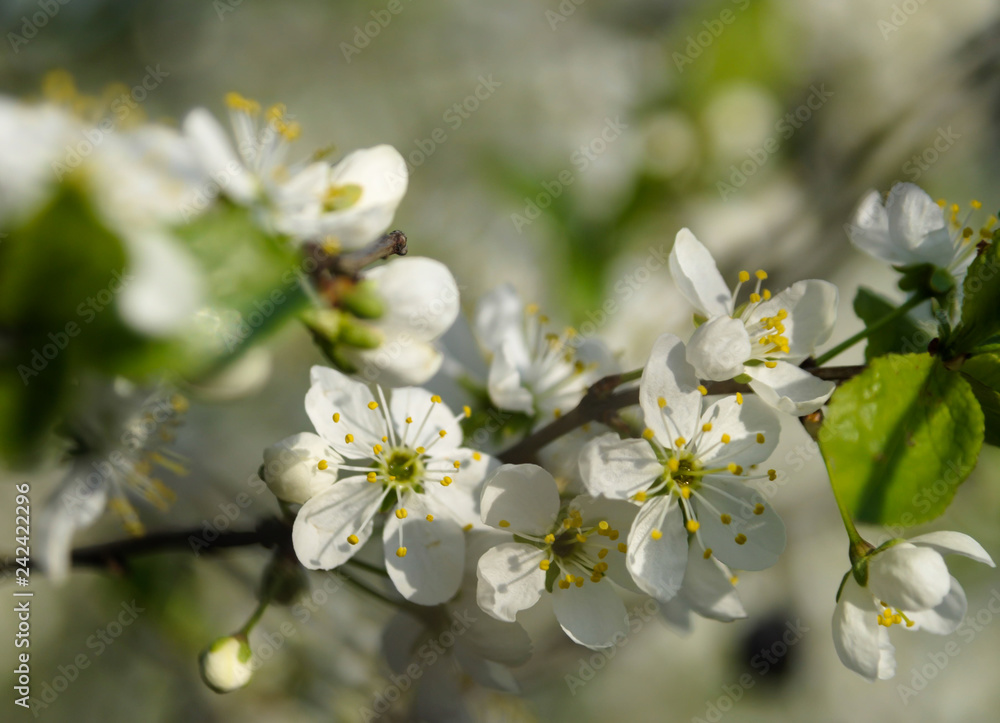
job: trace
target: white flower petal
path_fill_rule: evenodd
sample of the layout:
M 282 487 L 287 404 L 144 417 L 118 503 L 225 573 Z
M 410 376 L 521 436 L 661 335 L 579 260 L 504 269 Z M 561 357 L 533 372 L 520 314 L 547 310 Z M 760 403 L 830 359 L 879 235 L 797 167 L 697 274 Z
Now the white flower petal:
M 663 471 L 663 466 L 657 459 L 649 443 L 642 439 L 620 439 L 617 434 L 608 433 L 590 441 L 584 446 L 579 458 L 580 471 L 584 483 L 591 494 L 620 499 L 628 499 L 638 491 L 646 489 Z
M 706 559 L 700 546 L 695 544 L 691 544 L 682 588 L 679 596 L 685 600 L 692 610 L 704 617 L 724 622 L 728 622 L 748 617 L 732 582 L 732 572 L 712 556 Z
M 683 227 L 677 234 L 669 259 L 669 266 L 672 278 L 684 296 L 699 312 L 708 317 L 719 315 L 728 315 L 732 313 L 732 295 L 720 273 L 712 256 L 705 246 L 700 243 L 689 229 Z
M 908 263 L 911 257 L 903 250 L 895 246 L 890 235 L 888 217 L 879 192 L 871 189 L 861 200 L 851 222 L 845 227 L 852 243 L 861 250 L 879 259 L 894 264 Z
M 705 467 L 724 466 L 731 461 L 747 467 L 764 462 L 770 457 L 777 445 L 780 433 L 780 421 L 772 409 L 748 394 L 740 405 L 734 396 L 723 397 L 709 407 L 702 417 L 702 424 L 711 423 L 712 429 L 708 432 L 702 432 L 697 447 L 709 450 L 700 456 L 701 461 Z M 728 435 L 730 442 L 721 444 L 722 435 Z
M 266 448 L 263 453 L 264 477 L 269 489 L 278 499 L 300 505 L 317 494 L 329 488 L 337 479 L 339 457 L 324 439 L 312 433 L 300 433 L 289 437 Z M 323 470 L 318 467 L 322 459 L 327 463 Z
M 383 496 L 381 485 L 368 483 L 363 477 L 340 480 L 327 490 L 313 497 L 301 507 L 293 524 L 292 539 L 296 555 L 302 564 L 309 569 L 332 569 L 346 562 L 362 547 L 371 534 L 373 525 L 372 519 L 379 509 Z M 359 541 L 352 545 L 348 539 L 350 535 L 355 535 Z
M 632 526 L 627 545 L 627 568 L 640 589 L 661 601 L 670 600 L 681 588 L 687 563 L 688 541 L 681 509 L 671 496 L 654 498 L 643 504 Z M 658 529 L 663 536 L 655 541 L 651 533 Z M 664 517 L 664 506 L 668 507 Z
M 431 454 L 436 457 L 450 457 L 462 446 L 463 432 L 458 419 L 449 407 L 443 402 L 432 402 L 432 393 L 420 387 L 404 387 L 392 390 L 388 403 L 398 442 L 405 439 L 407 446 L 414 448 L 421 446 L 431 449 Z M 417 431 L 422 425 L 421 433 L 417 437 Z M 405 422 L 407 418 L 413 419 L 412 423 Z M 445 432 L 445 437 L 440 435 L 441 430 Z
M 889 641 L 888 630 L 877 623 L 877 616 L 871 594 L 859 586 L 852 576 L 848 575 L 835 610 L 832 623 L 833 639 L 838 656 L 846 667 L 871 681 L 891 678 L 895 673 L 894 648 Z
M 642 374 L 640 385 L 640 403 L 646 424 L 663 444 L 671 446 L 678 436 L 689 440 L 693 438 L 700 424 L 702 396 L 698 389 L 699 381 L 694 369 L 687 361 L 684 344 L 675 335 L 665 334 L 657 338 Z M 667 403 L 662 409 L 659 404 L 661 398 Z
M 750 386 L 761 400 L 779 411 L 797 416 L 809 414 L 820 408 L 835 391 L 836 385 L 832 382 L 820 379 L 807 371 L 787 362 L 777 361 L 772 369 L 764 365 L 746 367 L 745 372 L 752 377 Z
M 951 531 L 938 531 L 917 536 L 908 540 L 911 544 L 930 547 L 941 554 L 960 554 L 991 567 L 995 567 L 993 560 L 983 547 L 971 537 L 963 533 Z
M 158 231 L 140 230 L 123 236 L 129 252 L 127 280 L 123 280 L 118 307 L 122 318 L 135 329 L 145 334 L 161 337 L 177 333 L 190 323 L 203 303 L 204 279 L 196 262 L 178 242 Z
M 906 614 L 915 625 L 907 629 L 924 631 L 941 635 L 947 635 L 955 631 L 964 619 L 968 608 L 966 596 L 962 587 L 955 578 L 951 576 L 951 586 L 947 595 L 938 605 L 930 609 L 919 611 L 913 611 Z
M 903 541 L 874 555 L 870 560 L 868 567 L 869 574 L 868 586 L 874 596 L 892 607 L 907 611 L 917 611 L 935 607 L 944 599 L 951 587 L 951 577 L 943 558 L 937 551 L 925 546 L 917 546 Z
M 632 592 L 641 593 L 628 569 L 625 554 L 621 550 L 631 531 L 632 526 L 640 508 L 633 504 L 622 500 L 595 498 L 583 494 L 573 500 L 572 506 L 580 512 L 584 527 L 595 527 L 602 521 L 608 523 L 608 532 L 614 531 L 618 533 L 613 541 L 610 535 L 591 534 L 583 549 L 595 560 L 603 549 L 607 550 L 602 560 L 609 566 L 604 574 L 614 583 Z
M 543 536 L 548 533 L 556 520 L 560 506 L 558 489 L 554 478 L 543 468 L 533 464 L 509 465 L 501 465 L 484 486 L 481 501 L 482 522 L 492 527 L 506 529 L 512 532 Z M 501 520 L 509 524 L 501 527 Z
M 385 411 L 378 407 L 373 410 L 368 405 L 373 401 L 377 402 L 376 395 L 368 386 L 328 367 L 314 366 L 311 370 L 311 385 L 305 399 L 306 412 L 318 433 L 339 453 L 346 459 L 371 458 L 373 445 L 381 443 L 381 437 L 386 435 Z M 346 442 L 347 434 L 353 435 L 353 442 Z M 338 421 L 334 422 L 333 415 L 338 415 Z
M 894 243 L 912 251 L 917 251 L 930 234 L 946 227 L 942 208 L 922 189 L 911 183 L 898 183 L 891 189 L 886 202 L 886 210 L 890 232 Z
M 605 581 L 594 583 L 588 580 L 581 588 L 573 585 L 566 589 L 555 586 L 552 593 L 554 612 L 561 627 L 572 640 L 591 649 L 605 648 L 623 640 L 629 629 L 627 612 L 623 603 L 612 585 Z
M 383 316 L 370 322 L 389 337 L 406 334 L 415 341 L 432 341 L 444 334 L 456 320 L 460 309 L 457 283 L 448 267 L 435 259 L 407 256 L 393 258 L 386 263 L 366 272 L 366 279 L 373 282 L 385 305 Z
M 531 415 L 535 412 L 534 403 L 534 398 L 531 392 L 524 384 L 519 366 L 516 362 L 515 356 L 517 343 L 507 339 L 495 353 L 490 365 L 487 385 L 490 399 L 499 409 L 521 412 Z
M 493 289 L 481 297 L 477 305 L 473 320 L 473 327 L 478 341 L 487 352 L 496 353 L 504 342 L 509 339 L 519 347 L 517 354 L 512 355 L 514 361 L 526 362 L 529 356 L 525 344 L 524 333 L 525 307 L 512 285 L 504 284 Z
M 718 559 L 731 568 L 753 571 L 765 569 L 775 564 L 785 547 L 786 537 L 784 524 L 771 505 L 758 491 L 741 482 L 712 476 L 704 478 L 702 487 L 692 497 L 700 527 L 700 533 L 705 546 L 711 548 Z M 722 514 L 730 515 L 728 525 L 722 519 Z M 709 509 L 706 502 L 716 511 Z
M 446 515 L 436 514 L 431 522 L 425 518 L 438 510 L 430 508 L 422 495 L 414 493 L 403 497 L 396 509 L 406 508 L 408 514 L 401 519 L 395 514 L 387 515 L 383 535 L 386 568 L 390 578 L 401 595 L 411 602 L 422 605 L 437 605 L 450 599 L 458 592 L 464 565 L 465 542 L 461 526 Z M 401 557 L 397 555 L 398 548 L 406 548 L 406 554 Z
M 483 527 L 480 504 L 485 480 L 497 469 L 499 464 L 496 459 L 488 455 L 480 454 L 480 459 L 476 460 L 471 450 L 463 448 L 454 451 L 454 459 L 462 464 L 459 471 L 449 470 L 453 482 L 446 487 L 436 482 L 431 482 L 425 485 L 425 495 L 434 501 L 433 504 L 447 510 L 453 519 L 463 526 L 472 525 L 477 528 L 485 530 L 492 529 Z
M 196 108 L 187 115 L 183 122 L 183 130 L 193 146 L 206 175 L 214 179 L 228 196 L 238 203 L 246 205 L 253 201 L 257 194 L 258 184 L 237 156 L 229 137 L 216 119 L 204 108 Z
M 499 545 L 487 551 L 480 559 L 477 570 L 478 585 L 477 601 L 482 610 L 499 620 L 514 622 L 519 611 L 533 607 L 545 590 L 545 572 L 538 566 L 545 556 L 543 551 L 526 544 L 511 542 Z
M 443 355 L 432 343 L 418 341 L 401 335 L 397 337 L 386 337 L 380 347 L 373 349 L 359 349 L 345 346 L 342 351 L 347 360 L 357 368 L 355 376 L 366 381 L 380 384 L 386 387 L 413 386 L 425 383 L 437 373 L 443 362 Z
M 699 326 L 692 335 L 687 346 L 687 360 L 694 368 L 698 376 L 707 379 L 720 381 L 730 379 L 742 373 L 744 364 L 752 355 L 752 347 L 748 333 L 743 321 L 726 316 L 715 316 Z

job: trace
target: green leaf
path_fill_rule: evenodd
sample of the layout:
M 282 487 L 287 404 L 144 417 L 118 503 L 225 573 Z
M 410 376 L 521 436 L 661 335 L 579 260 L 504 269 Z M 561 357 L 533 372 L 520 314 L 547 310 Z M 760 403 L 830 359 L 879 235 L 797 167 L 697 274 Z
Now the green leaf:
M 962 375 L 948 371 L 939 360 L 926 354 L 890 355 L 874 359 L 866 371 L 840 387 L 831 400 L 829 411 L 818 440 L 836 493 L 849 512 L 860 522 L 908 526 L 934 519 L 946 509 L 957 488 L 975 466 L 984 437 L 984 417 L 973 391 Z
M 970 384 L 972 390 L 980 404 L 985 418 L 985 442 L 995 446 L 1000 446 L 1000 354 L 992 353 L 976 355 L 967 360 L 960 370 Z
M 868 338 L 865 353 L 866 362 L 889 353 L 918 353 L 925 350 L 932 337 L 924 328 L 908 315 L 904 315 L 872 333 Z M 880 295 L 865 287 L 860 287 L 852 305 L 856 314 L 868 327 L 885 317 L 897 307 Z
M 961 321 L 948 345 L 952 354 L 956 355 L 968 352 L 1000 332 L 1000 269 L 1000 244 L 995 240 L 984 249 L 970 265 L 963 285 L 964 293 L 961 314 Z

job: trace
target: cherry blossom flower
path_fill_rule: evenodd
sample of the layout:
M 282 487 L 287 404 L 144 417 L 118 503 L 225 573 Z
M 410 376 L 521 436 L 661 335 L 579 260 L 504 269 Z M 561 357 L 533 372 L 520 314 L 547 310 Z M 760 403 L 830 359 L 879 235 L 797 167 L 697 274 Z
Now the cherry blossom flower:
M 748 271 L 740 271 L 738 284 L 730 291 L 709 251 L 686 228 L 678 232 L 669 260 L 672 277 L 682 293 L 705 319 L 692 336 L 687 346 L 687 358 L 701 378 L 720 381 L 746 375 L 751 387 L 762 400 L 781 411 L 800 416 L 817 410 L 835 390 L 835 384 L 818 378 L 797 366 L 830 337 L 836 319 L 838 292 L 833 284 L 820 280 L 800 281 L 773 296 L 762 285 L 768 274 L 762 270 L 755 271 L 756 283 L 747 303 L 736 305 L 741 287 L 752 279 Z

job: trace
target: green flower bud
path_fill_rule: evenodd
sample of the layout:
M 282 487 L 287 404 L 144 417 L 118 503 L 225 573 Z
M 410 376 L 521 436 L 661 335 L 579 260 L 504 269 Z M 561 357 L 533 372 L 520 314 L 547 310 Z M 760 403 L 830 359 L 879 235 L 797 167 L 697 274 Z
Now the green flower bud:
M 200 654 L 199 661 L 201 677 L 207 686 L 217 693 L 228 693 L 243 687 L 249 683 L 253 672 L 251 663 L 252 653 L 246 638 L 241 635 L 221 637 L 212 643 Z

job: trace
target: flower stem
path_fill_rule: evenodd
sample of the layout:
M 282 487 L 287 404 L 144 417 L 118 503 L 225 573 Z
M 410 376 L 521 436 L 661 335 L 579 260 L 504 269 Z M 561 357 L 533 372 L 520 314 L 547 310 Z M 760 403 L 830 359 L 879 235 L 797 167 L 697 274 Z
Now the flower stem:
M 868 551 L 872 549 L 872 545 L 862 538 L 856 527 L 852 517 L 847 509 L 833 484 L 832 477 L 829 470 L 829 463 L 826 464 L 832 493 L 850 542 L 850 557 L 852 565 Z
M 815 361 L 815 366 L 820 366 L 837 356 L 841 353 L 885 326 L 904 315 L 912 309 L 927 300 L 927 297 L 918 294 L 913 297 L 877 321 L 818 357 Z
M 259 621 L 269 605 L 270 601 L 269 597 L 262 597 L 255 610 L 247 621 L 237 634 L 241 635 L 245 638 Z

